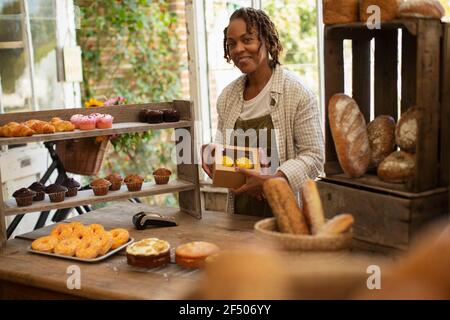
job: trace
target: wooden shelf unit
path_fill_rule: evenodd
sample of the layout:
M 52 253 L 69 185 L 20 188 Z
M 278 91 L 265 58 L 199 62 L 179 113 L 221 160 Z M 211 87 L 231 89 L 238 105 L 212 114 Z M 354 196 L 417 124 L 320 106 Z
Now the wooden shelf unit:
M 325 26 L 324 34 L 325 96 L 326 105 L 325 118 L 325 144 L 326 152 L 325 171 L 326 175 L 320 183 L 328 217 L 338 214 L 337 210 L 345 210 L 356 215 L 355 237 L 365 241 L 393 248 L 405 249 L 417 226 L 436 216 L 447 212 L 448 206 L 449 160 L 450 112 L 450 33 L 449 24 L 437 20 L 413 18 L 382 23 L 380 29 L 368 29 L 365 22 Z M 371 115 L 389 115 L 398 121 L 402 112 L 415 105 L 421 110 L 423 115 L 419 122 L 419 131 L 416 152 L 416 174 L 408 183 L 400 185 L 384 182 L 378 179 L 375 172 L 370 172 L 357 179 L 350 179 L 344 175 L 337 157 L 328 119 L 328 102 L 335 93 L 344 93 L 344 59 L 343 54 L 344 40 L 352 40 L 352 96 L 358 104 L 367 124 L 371 119 Z M 372 62 L 374 66 L 374 107 L 371 111 L 371 66 Z M 389 215 L 389 211 L 397 210 L 402 207 L 402 225 L 399 225 L 395 214 Z M 401 30 L 401 63 L 398 58 L 399 38 L 399 30 Z M 371 39 L 375 45 L 374 60 L 371 62 Z M 398 70 L 399 66 L 401 70 L 401 92 L 397 89 L 399 79 Z M 365 206 L 355 200 L 355 196 L 365 198 Z M 400 235 L 390 238 L 382 233 Z M 389 229 L 390 221 L 394 221 L 393 226 Z M 397 107 L 400 99 L 400 113 Z M 402 236 L 402 242 L 395 240 Z M 393 203 L 401 204 L 396 207 Z M 430 210 L 424 213 L 425 208 Z
M 93 137 L 171 128 L 175 129 L 175 136 L 177 147 L 182 143 L 189 144 L 187 152 L 191 152 L 187 159 L 177 151 L 177 155 L 188 161 L 177 160 L 177 179 L 173 179 L 166 185 L 157 185 L 153 183 L 145 182 L 141 191 L 129 192 L 124 184 L 119 191 L 110 191 L 106 196 L 95 196 L 92 190 L 79 191 L 77 197 L 68 197 L 61 203 L 51 203 L 46 195 L 45 201 L 35 202 L 30 206 L 24 207 L 18 207 L 14 199 L 3 200 L 3 193 L 0 191 L 0 235 L 1 247 L 6 246 L 6 235 L 5 216 L 57 209 L 74 207 L 82 205 L 153 195 L 178 192 L 180 210 L 201 220 L 200 190 L 198 172 L 198 166 L 196 165 L 194 131 L 193 105 L 188 101 L 178 101 L 170 102 L 113 106 L 97 108 L 88 108 L 64 109 L 4 114 L 0 114 L 0 126 L 12 121 L 22 122 L 32 119 L 48 121 L 53 117 L 59 117 L 66 121 L 74 114 L 82 114 L 86 115 L 96 112 L 111 114 L 114 118 L 113 128 L 82 131 L 64 132 L 60 133 L 35 135 L 29 137 L 7 138 L 0 138 L 0 146 L 62 140 L 86 138 Z M 140 110 L 145 109 L 159 109 L 174 108 L 180 112 L 180 122 L 166 122 L 158 124 L 140 123 L 138 117 Z M 182 141 L 188 132 L 190 136 L 190 141 Z M 2 186 L 1 174 L 0 182 Z

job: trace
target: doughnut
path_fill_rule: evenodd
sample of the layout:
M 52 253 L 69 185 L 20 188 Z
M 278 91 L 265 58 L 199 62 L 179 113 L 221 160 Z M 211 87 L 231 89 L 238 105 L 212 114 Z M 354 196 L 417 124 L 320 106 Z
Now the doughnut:
M 78 245 L 81 243 L 81 240 L 77 238 L 70 238 L 68 239 L 64 239 L 59 241 L 57 245 L 55 246 L 54 253 L 61 255 L 70 256 L 74 256 Z
M 97 257 L 99 253 L 100 249 L 100 242 L 92 237 L 82 240 L 76 249 L 75 254 L 78 258 L 85 259 L 93 259 Z
M 37 250 L 37 251 L 50 253 L 53 252 L 53 251 L 59 240 L 57 236 L 54 236 L 50 235 L 48 236 L 44 236 L 37 239 L 32 242 L 31 246 L 33 250 Z
M 93 233 L 90 228 L 83 226 L 79 226 L 75 228 L 72 234 L 72 236 L 81 240 L 88 240 L 92 238 L 93 234 Z
M 107 253 L 111 248 L 113 243 L 113 238 L 111 233 L 109 232 L 104 232 L 100 234 L 94 234 L 94 239 L 100 243 L 100 248 L 99 255 L 103 255 Z
M 99 235 L 105 232 L 105 230 L 103 226 L 99 224 L 92 224 L 87 227 L 91 229 L 91 230 L 94 235 Z
M 52 230 L 50 234 L 50 235 L 55 236 L 60 240 L 66 239 L 70 237 L 72 235 L 73 229 L 70 225 L 71 224 L 60 224 L 55 227 Z
M 112 236 L 113 240 L 113 243 L 111 249 L 115 249 L 124 244 L 129 240 L 129 233 L 126 229 L 120 228 L 115 228 L 117 229 L 112 229 L 110 232 Z
M 73 231 L 77 230 L 81 228 L 82 229 L 86 227 L 81 223 L 79 222 L 72 222 L 67 225 L 72 228 L 72 232 Z

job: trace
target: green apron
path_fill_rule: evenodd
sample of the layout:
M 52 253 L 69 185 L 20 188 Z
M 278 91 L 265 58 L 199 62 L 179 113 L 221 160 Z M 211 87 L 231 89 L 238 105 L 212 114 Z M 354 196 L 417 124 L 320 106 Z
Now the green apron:
M 247 137 L 239 139 L 239 132 L 234 132 L 232 136 L 233 145 L 236 146 L 238 145 L 248 147 L 267 147 L 267 156 L 270 157 L 276 154 L 276 141 L 272 141 L 272 131 L 274 128 L 270 113 L 268 115 L 252 119 L 244 120 L 240 118 L 235 122 L 235 130 L 241 129 L 244 132 L 250 129 L 255 130 L 255 137 L 251 139 Z M 259 200 L 245 193 L 235 196 L 234 213 L 256 216 L 267 217 L 272 217 L 273 215 L 270 207 L 266 200 Z M 265 130 L 261 132 L 261 137 L 265 137 L 264 133 L 267 133 L 267 142 L 260 141 L 260 130 Z M 242 145 L 243 140 L 246 142 Z

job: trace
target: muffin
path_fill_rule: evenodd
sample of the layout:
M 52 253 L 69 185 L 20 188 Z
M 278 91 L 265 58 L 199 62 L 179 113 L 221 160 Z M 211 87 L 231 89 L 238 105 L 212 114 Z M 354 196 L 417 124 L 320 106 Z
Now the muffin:
M 163 116 L 164 122 L 176 122 L 180 120 L 180 114 L 178 110 L 174 109 L 163 109 Z
M 170 174 L 171 176 L 171 171 L 165 168 L 159 168 L 153 172 L 154 180 L 155 178 L 155 183 L 159 185 L 163 184 L 167 184 L 169 182 Z
M 113 191 L 120 190 L 122 183 L 123 179 L 122 176 L 117 173 L 113 173 L 115 174 L 111 174 L 104 178 L 107 180 L 111 182 L 111 187 L 110 185 L 109 190 Z
M 159 110 L 147 110 L 147 123 L 162 123 L 164 120 L 164 115 L 163 111 Z
M 40 201 L 44 200 L 45 196 L 45 186 L 43 183 L 39 182 L 34 182 L 27 188 L 35 192 L 36 192 L 36 194 L 32 201 Z
M 144 180 L 141 176 L 135 174 L 131 174 L 127 176 L 126 176 L 124 180 L 125 184 L 127 185 L 128 191 L 139 191 L 142 189 L 142 185 Z
M 95 195 L 98 196 L 102 196 L 107 194 L 110 186 L 111 186 L 111 182 L 105 179 L 100 178 L 95 180 L 94 180 L 90 183 L 90 187 L 92 188 Z
M 66 178 L 62 184 L 62 186 L 64 186 L 69 189 L 68 190 L 66 193 L 66 196 L 69 197 L 73 197 L 77 195 L 77 192 L 80 187 L 81 186 L 79 182 L 72 178 Z
M 164 266 L 170 263 L 170 245 L 167 241 L 161 240 L 157 238 L 147 238 L 134 243 L 129 245 L 126 250 L 127 263 L 134 266 L 146 268 L 154 268 Z
M 36 192 L 27 188 L 22 188 L 18 190 L 16 190 L 13 194 L 13 196 L 16 200 L 17 205 L 20 207 L 28 206 L 32 204 L 32 203 L 34 196 L 35 198 Z
M 68 190 L 67 188 L 61 185 L 57 184 L 51 184 L 45 188 L 45 191 L 49 196 L 51 202 L 60 202 L 64 201 L 65 197 L 65 195 Z
M 138 115 L 138 118 L 140 122 L 146 123 L 147 121 L 147 114 L 148 110 L 146 109 L 141 109 L 141 110 Z

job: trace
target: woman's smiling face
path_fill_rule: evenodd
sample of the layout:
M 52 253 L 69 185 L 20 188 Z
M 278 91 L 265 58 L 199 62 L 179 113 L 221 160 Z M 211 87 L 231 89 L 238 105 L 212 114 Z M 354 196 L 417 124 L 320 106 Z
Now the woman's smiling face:
M 250 34 L 247 30 L 246 22 L 242 19 L 238 18 L 231 21 L 227 29 L 226 37 L 227 41 L 227 44 L 230 56 L 236 66 L 245 74 L 250 74 L 254 72 L 262 66 L 268 66 L 268 61 L 267 50 L 264 44 L 259 40 L 256 28 L 250 28 Z

